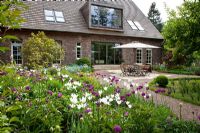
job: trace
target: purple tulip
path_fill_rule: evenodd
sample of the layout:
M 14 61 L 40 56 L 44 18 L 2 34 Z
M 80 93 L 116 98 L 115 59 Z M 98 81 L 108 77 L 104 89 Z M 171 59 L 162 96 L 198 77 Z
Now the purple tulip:
M 129 97 L 131 96 L 131 93 L 127 93 L 126 96 Z
M 99 101 L 96 102 L 97 107 L 101 107 L 99 106 L 101 105 Z
M 115 89 L 116 94 L 117 93 L 120 93 L 121 89 L 119 87 Z
M 28 92 L 30 90 L 30 86 L 26 86 L 25 88 Z
M 133 86 L 133 84 L 130 84 L 131 89 Z
M 91 93 L 94 89 L 94 86 L 93 85 L 89 85 L 89 90 Z
M 113 129 L 115 133 L 120 133 L 122 130 L 120 126 L 119 125 L 115 125 Z
M 62 93 L 59 92 L 58 94 L 58 98 L 61 98 L 62 97 Z
M 15 92 L 17 91 L 16 88 L 12 88 L 12 91 Z
M 88 107 L 85 111 L 85 113 L 87 113 L 91 112 L 91 109 L 89 108 Z
M 52 96 L 53 94 L 54 93 L 50 90 L 48 90 L 48 94 Z
M 134 94 L 135 94 L 135 90 L 132 90 L 131 93 Z
M 146 98 L 147 99 L 149 99 L 149 95 L 147 93 Z
M 198 117 L 198 120 L 200 120 L 200 114 Z
M 125 112 L 124 115 L 125 116 L 127 117 L 129 114 L 128 112 Z
M 119 79 L 116 79 L 115 82 L 117 85 L 119 81 Z
M 159 90 L 155 90 L 155 93 L 159 93 Z
M 120 100 L 125 101 L 126 101 L 126 97 L 124 96 L 120 96 Z
M 145 95 L 145 93 L 143 91 L 141 95 L 144 97 Z

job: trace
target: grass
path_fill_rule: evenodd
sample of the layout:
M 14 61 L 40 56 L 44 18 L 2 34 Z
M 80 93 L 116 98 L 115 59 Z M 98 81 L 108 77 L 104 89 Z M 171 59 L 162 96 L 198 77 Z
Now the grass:
M 183 101 L 197 105 L 200 105 L 200 78 L 176 78 L 174 79 L 170 79 L 169 82 L 168 86 L 166 88 L 166 93 L 163 94 L 166 95 Z M 149 85 L 151 90 L 154 91 L 159 88 L 156 86 L 155 81 L 152 81 Z

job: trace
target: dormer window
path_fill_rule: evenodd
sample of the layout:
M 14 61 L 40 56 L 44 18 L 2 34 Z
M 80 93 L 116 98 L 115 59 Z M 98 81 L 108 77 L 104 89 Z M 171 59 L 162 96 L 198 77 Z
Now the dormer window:
M 140 24 L 138 21 L 134 21 L 134 22 L 131 20 L 127 20 L 128 23 L 133 30 L 134 30 L 144 31 L 144 29 Z
M 46 21 L 55 22 L 65 22 L 65 20 L 62 12 L 60 11 L 48 10 L 44 10 L 45 18 Z
M 104 28 L 121 29 L 123 28 L 122 15 L 122 11 L 123 13 L 122 9 L 119 9 L 107 7 L 96 5 L 91 5 L 91 26 L 93 27 Z

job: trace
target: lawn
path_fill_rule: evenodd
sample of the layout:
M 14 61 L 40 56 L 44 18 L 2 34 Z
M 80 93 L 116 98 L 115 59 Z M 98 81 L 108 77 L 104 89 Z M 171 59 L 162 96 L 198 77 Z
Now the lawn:
M 141 97 L 134 93 L 136 89 L 146 86 L 133 86 L 134 90 L 129 91 L 124 88 L 115 87 L 120 81 L 114 77 L 103 77 L 107 84 L 103 86 L 94 78 L 98 75 L 94 75 L 88 67 L 77 67 L 73 70 L 74 66 L 59 68 L 55 68 L 35 70 L 30 70 L 30 71 L 20 68 L 12 67 L 1 67 L 0 72 L 0 132 L 63 132 L 90 133 L 106 132 L 104 133 L 115 132 L 117 133 L 122 132 L 126 133 L 139 132 L 200 132 L 199 125 L 194 122 L 186 122 L 175 118 L 175 117 L 167 107 L 163 106 L 155 106 L 149 99 L 148 93 L 143 94 Z

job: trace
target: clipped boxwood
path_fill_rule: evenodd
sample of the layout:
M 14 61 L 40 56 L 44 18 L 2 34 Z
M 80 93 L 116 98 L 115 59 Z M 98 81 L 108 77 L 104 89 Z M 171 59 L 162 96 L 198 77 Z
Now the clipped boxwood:
M 75 64 L 80 65 L 85 65 L 85 64 L 89 66 L 91 66 L 91 61 L 86 57 L 82 57 L 84 58 L 81 58 L 77 60 L 76 60 Z
M 166 76 L 162 75 L 159 76 L 155 78 L 155 83 L 156 83 L 161 87 L 166 87 L 168 83 L 168 78 Z

